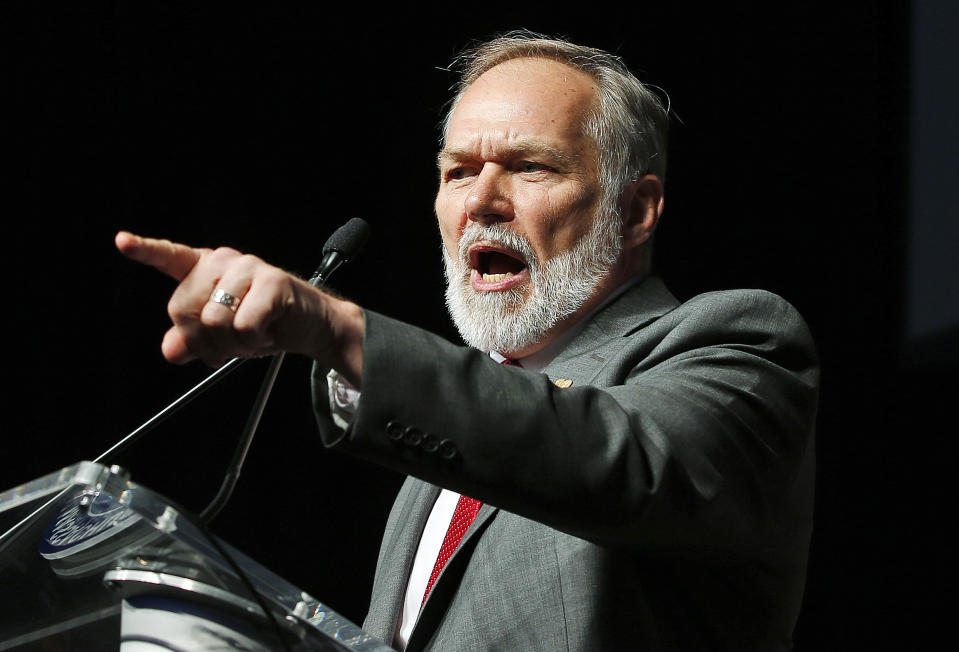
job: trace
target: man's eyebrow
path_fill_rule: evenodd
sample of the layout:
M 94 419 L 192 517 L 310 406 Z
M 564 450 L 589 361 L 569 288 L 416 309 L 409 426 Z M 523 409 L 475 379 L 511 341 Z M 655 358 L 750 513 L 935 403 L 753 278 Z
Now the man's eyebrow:
M 571 165 L 580 161 L 581 155 L 571 155 L 543 142 L 527 140 L 511 142 L 504 146 L 497 148 L 497 157 L 502 158 L 521 158 L 525 156 L 544 158 L 563 165 Z M 476 156 L 474 149 L 460 146 L 445 146 L 437 155 L 437 162 L 440 166 L 446 161 L 468 160 Z

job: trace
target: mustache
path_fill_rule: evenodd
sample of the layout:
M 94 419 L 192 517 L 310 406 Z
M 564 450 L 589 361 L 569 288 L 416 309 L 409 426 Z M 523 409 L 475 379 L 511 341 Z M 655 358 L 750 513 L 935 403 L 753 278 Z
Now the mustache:
M 529 241 L 523 236 L 510 229 L 504 224 L 482 225 L 476 222 L 471 222 L 462 232 L 458 246 L 458 254 L 460 262 L 468 268 L 470 264 L 469 248 L 479 242 L 486 242 L 512 250 L 522 255 L 531 271 L 538 267 L 536 255 Z

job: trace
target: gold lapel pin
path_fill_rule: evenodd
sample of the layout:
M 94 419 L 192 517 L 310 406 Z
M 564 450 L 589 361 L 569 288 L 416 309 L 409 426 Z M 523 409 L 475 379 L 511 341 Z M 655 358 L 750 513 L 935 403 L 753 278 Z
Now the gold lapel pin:
M 573 380 L 563 378 L 559 378 L 554 381 L 555 385 L 560 388 L 570 388 L 573 384 Z

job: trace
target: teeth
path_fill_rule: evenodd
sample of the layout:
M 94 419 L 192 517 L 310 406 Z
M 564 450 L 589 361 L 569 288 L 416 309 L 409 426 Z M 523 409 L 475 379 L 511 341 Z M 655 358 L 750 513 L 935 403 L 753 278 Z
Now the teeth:
M 506 273 L 496 274 L 483 273 L 482 276 L 484 282 L 498 282 L 506 279 L 514 275 L 511 271 Z

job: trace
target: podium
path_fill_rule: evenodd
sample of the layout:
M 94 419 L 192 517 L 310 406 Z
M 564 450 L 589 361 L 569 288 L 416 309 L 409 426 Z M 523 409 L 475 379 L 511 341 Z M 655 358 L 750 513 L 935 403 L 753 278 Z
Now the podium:
M 125 652 L 214 649 L 385 652 L 392 650 L 350 621 L 206 531 L 199 520 L 164 497 L 132 482 L 123 469 L 82 461 L 0 494 L 0 650 L 121 650 Z

